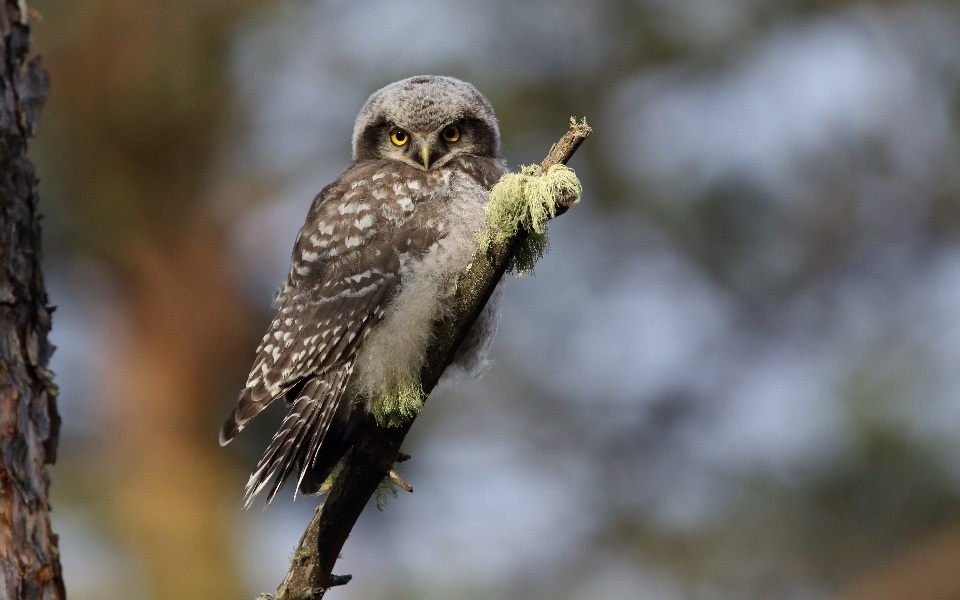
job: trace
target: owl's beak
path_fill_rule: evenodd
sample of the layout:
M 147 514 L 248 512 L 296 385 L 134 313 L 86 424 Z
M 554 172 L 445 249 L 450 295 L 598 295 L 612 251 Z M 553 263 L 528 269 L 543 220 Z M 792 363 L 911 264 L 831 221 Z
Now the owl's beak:
M 420 155 L 425 169 L 429 169 L 431 154 L 431 150 L 429 144 L 424 144 L 420 149 Z

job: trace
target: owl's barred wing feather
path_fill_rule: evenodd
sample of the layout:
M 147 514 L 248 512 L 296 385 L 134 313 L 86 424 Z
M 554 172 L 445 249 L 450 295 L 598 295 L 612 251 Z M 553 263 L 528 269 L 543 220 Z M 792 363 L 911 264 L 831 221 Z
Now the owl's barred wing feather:
M 268 503 L 299 464 L 301 480 L 315 457 L 336 411 L 352 369 L 358 347 L 372 327 L 381 320 L 399 284 L 404 264 L 423 255 L 440 237 L 434 229 L 421 226 L 402 226 L 415 207 L 412 201 L 389 202 L 400 193 L 393 179 L 376 175 L 384 165 L 373 163 L 349 170 L 316 197 L 295 245 L 288 281 L 278 295 L 278 311 L 260 345 L 246 385 L 234 410 L 221 429 L 220 440 L 224 445 L 277 398 L 286 397 L 291 410 L 265 452 L 247 486 L 247 504 L 275 476 Z M 353 185 L 366 180 L 367 186 Z
M 352 359 L 360 343 L 370 328 L 383 318 L 388 303 L 398 283 L 403 263 L 425 253 L 438 239 L 437 231 L 429 229 L 405 229 L 394 232 L 392 239 L 367 253 L 351 265 L 356 274 L 337 272 L 336 276 L 305 289 L 293 289 L 281 294 L 281 305 L 259 348 L 245 388 L 241 394 L 235 410 L 224 424 L 220 436 L 221 444 L 228 442 L 251 420 L 277 398 L 284 396 L 303 378 L 333 370 Z
M 355 349 L 371 326 L 381 319 L 398 278 L 386 276 L 371 284 L 370 277 L 347 276 L 328 282 L 304 293 L 292 295 L 289 301 L 306 315 L 291 344 L 276 354 L 269 349 L 261 352 L 256 367 L 263 374 L 258 382 L 244 391 L 236 413 L 248 402 L 258 412 L 278 396 L 268 396 L 263 401 L 255 401 L 251 392 L 269 389 L 270 385 L 291 401 L 290 410 L 258 464 L 247 485 L 245 500 L 246 507 L 276 474 L 276 480 L 266 500 L 269 504 L 292 472 L 294 465 L 301 464 L 300 479 L 315 455 L 337 410 L 344 388 L 353 368 Z M 333 326 L 332 321 L 342 315 L 341 310 L 358 318 L 343 320 L 341 326 Z M 235 431 L 246 423 L 235 421 Z M 286 303 L 280 307 L 280 316 L 287 307 Z M 268 381 L 268 374 L 279 379 Z
M 270 503 L 289 476 L 296 465 L 301 464 L 300 479 L 304 475 L 317 452 L 336 411 L 339 398 L 337 391 L 343 388 L 353 368 L 353 361 L 333 371 L 312 378 L 306 382 L 250 478 L 247 484 L 244 501 L 245 507 L 249 507 L 255 497 L 276 474 L 276 478 L 265 502 Z M 334 400 L 324 402 L 324 398 Z
M 383 163 L 374 162 L 348 167 L 338 180 L 323 189 L 316 197 L 296 241 L 287 283 L 277 295 L 278 311 L 257 349 L 255 361 L 235 410 L 221 428 L 220 443 L 225 446 L 251 420 L 276 399 L 283 396 L 303 377 L 335 361 L 359 343 L 357 327 L 368 327 L 367 311 L 383 303 L 397 282 L 398 264 L 408 252 L 421 252 L 437 238 L 398 228 L 413 211 L 415 203 L 393 201 L 398 195 L 394 179 L 382 176 Z
M 247 485 L 245 504 L 249 505 L 271 478 L 276 477 L 267 499 L 268 504 L 291 474 L 295 465 L 300 465 L 298 485 L 315 459 L 335 413 L 353 369 L 357 348 L 372 328 L 380 321 L 398 284 L 403 262 L 426 252 L 437 241 L 437 232 L 427 229 L 399 230 L 392 241 L 369 254 L 371 261 L 362 264 L 364 272 L 354 275 L 344 275 L 314 288 L 312 308 L 300 307 L 305 316 L 293 343 L 277 355 L 270 353 L 264 356 L 265 360 L 275 359 L 268 372 L 285 374 L 274 389 L 283 389 L 292 402 L 290 410 L 257 466 Z M 292 302 L 311 302 L 293 295 Z

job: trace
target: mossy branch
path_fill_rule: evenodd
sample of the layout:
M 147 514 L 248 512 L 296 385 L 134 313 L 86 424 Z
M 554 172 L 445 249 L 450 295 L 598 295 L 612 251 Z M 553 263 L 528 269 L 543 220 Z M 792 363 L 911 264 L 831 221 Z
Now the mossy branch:
M 345 456 L 327 494 L 301 538 L 289 571 L 273 600 L 317 600 L 323 596 L 327 588 L 346 583 L 350 576 L 331 576 L 333 567 L 348 536 L 363 509 L 397 460 L 401 444 L 415 419 L 383 428 L 372 415 L 365 424 L 358 440 Z M 500 280 L 536 231 L 527 230 L 531 224 L 504 232 L 500 229 L 487 232 L 485 247 L 456 281 L 454 310 L 435 324 L 433 337 L 421 375 L 423 398 L 430 394 Z M 552 148 L 541 164 L 527 169 L 525 175 L 544 175 L 555 165 L 565 165 L 592 130 L 586 123 L 572 120 L 570 129 Z M 563 213 L 579 199 L 579 185 L 574 194 L 568 186 L 551 195 L 553 202 L 539 222 L 541 228 L 548 219 Z
M 557 198 L 569 199 L 573 204 L 579 201 L 581 190 L 580 183 L 574 172 L 563 164 L 556 164 L 538 174 L 539 166 L 523 167 L 520 173 L 508 173 L 490 190 L 490 200 L 486 209 L 486 218 L 489 228 L 478 233 L 479 253 L 487 253 L 494 242 L 506 243 L 516 237 L 521 230 L 525 233 L 525 239 L 511 256 L 507 269 L 520 276 L 532 272 L 535 262 L 543 256 L 547 247 L 546 225 L 548 221 L 557 215 Z

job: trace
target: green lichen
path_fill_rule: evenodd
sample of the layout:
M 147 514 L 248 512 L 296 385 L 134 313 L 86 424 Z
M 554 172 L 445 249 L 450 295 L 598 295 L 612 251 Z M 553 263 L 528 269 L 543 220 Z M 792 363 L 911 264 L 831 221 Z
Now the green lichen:
M 549 220 L 556 216 L 556 204 L 559 199 L 571 199 L 575 204 L 580 199 L 581 185 L 573 170 L 561 164 L 551 166 L 543 175 L 535 175 L 536 166 L 523 166 L 521 172 L 505 174 L 490 191 L 490 200 L 486 208 L 486 221 L 489 229 L 478 234 L 481 251 L 486 252 L 492 243 L 501 243 L 513 237 L 521 228 L 528 234 L 511 260 L 509 268 L 519 276 L 531 272 L 536 261 L 542 257 L 547 247 L 546 227 Z
M 380 396 L 374 403 L 372 412 L 379 426 L 389 428 L 401 426 L 420 414 L 423 406 L 424 396 L 422 385 L 418 378 L 401 381 L 389 392 Z
M 310 552 L 300 549 L 296 549 L 293 553 L 290 558 L 292 564 L 301 564 L 311 556 Z
M 397 487 L 393 480 L 388 476 L 383 478 L 378 485 L 375 491 L 376 506 L 378 511 L 383 511 L 388 504 L 391 498 L 397 498 Z
M 341 472 L 343 467 L 343 460 L 337 462 L 327 477 L 321 485 L 319 492 L 321 494 L 325 494 L 329 492 L 333 485 L 333 484 Z

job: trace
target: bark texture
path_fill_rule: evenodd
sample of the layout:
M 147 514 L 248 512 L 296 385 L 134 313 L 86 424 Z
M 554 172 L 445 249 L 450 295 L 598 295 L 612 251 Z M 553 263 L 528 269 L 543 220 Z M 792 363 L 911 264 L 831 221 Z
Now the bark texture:
M 47 366 L 53 348 L 46 338 L 52 322 L 40 265 L 40 233 L 35 174 L 27 155 L 27 141 L 32 137 L 47 90 L 47 79 L 37 57 L 25 64 L 30 34 L 26 3 L 6 0 L 0 8 L 0 65 L 0 204 L 0 408 L 0 532 L 0 598 L 42 600 L 65 598 L 56 536 L 50 527 L 48 495 L 49 482 L 46 466 L 55 461 L 59 424 L 56 402 L 57 390 Z

